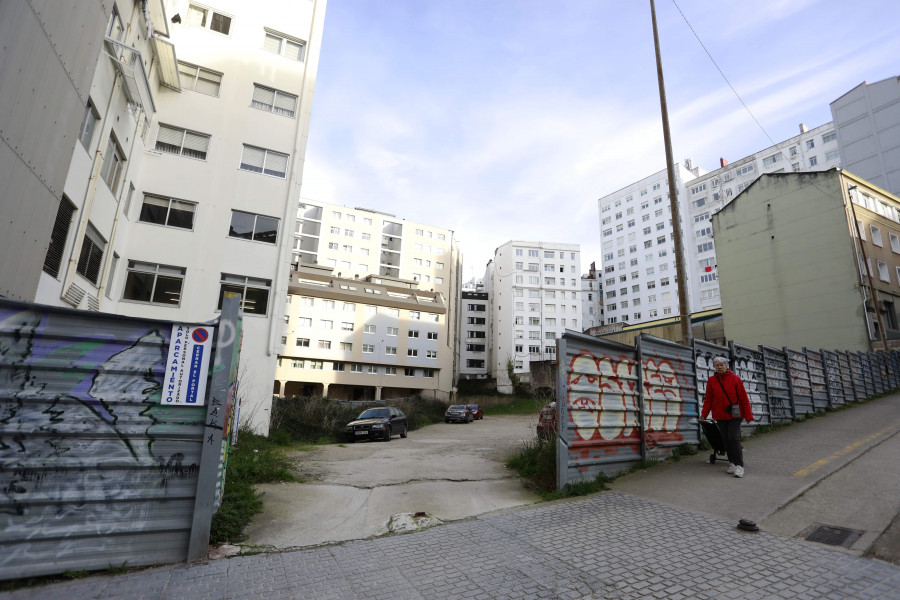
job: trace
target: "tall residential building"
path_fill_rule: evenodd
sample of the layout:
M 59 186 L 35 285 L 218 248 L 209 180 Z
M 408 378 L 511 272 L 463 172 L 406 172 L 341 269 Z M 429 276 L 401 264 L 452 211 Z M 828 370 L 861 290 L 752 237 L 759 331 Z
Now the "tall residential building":
M 81 4 L 73 10 L 47 12 L 28 0 L 2 3 L 2 28 L 10 27 L 9 17 L 21 17 L 22 26 L 3 33 L 7 62 L 0 89 L 20 88 L 19 95 L 0 96 L 0 115 L 12 111 L 20 125 L 4 130 L 4 135 L 47 133 L 20 147 L 8 174 L 17 187 L 1 199 L 17 234 L 3 236 L 5 270 L 19 268 L 6 294 L 25 300 L 139 317 L 191 322 L 215 319 L 224 290 L 242 293 L 244 322 L 239 393 L 243 401 L 242 422 L 266 432 L 277 348 L 283 324 L 279 308 L 288 288 L 294 222 L 324 20 L 325 0 L 263 0 L 252 5 L 236 0 L 199 3 L 188 0 L 114 0 Z M 16 240 L 24 235 L 40 240 L 42 266 L 36 271 L 33 259 L 21 257 Z M 27 51 L 38 38 L 36 27 L 51 36 L 53 50 Z M 37 164 L 35 145 L 49 151 Z M 53 81 L 40 80 L 46 71 Z M 46 207 L 52 195 L 56 206 Z
M 679 314 L 671 208 L 669 202 L 667 170 L 663 170 L 599 199 L 605 320 L 609 324 L 618 322 L 637 323 L 654 320 L 661 317 Z M 675 180 L 678 198 L 684 198 L 684 185 L 703 173 L 699 167 L 693 167 L 690 160 L 675 166 Z M 688 231 L 683 223 L 682 232 Z M 686 213 L 682 210 L 682 220 Z
M 453 387 L 457 368 L 457 336 L 461 255 L 452 230 L 407 221 L 387 213 L 301 199 L 296 210 L 293 251 L 294 266 L 284 314 L 285 329 L 278 347 L 279 364 L 276 375 L 276 393 L 283 395 L 318 395 L 338 399 L 387 399 L 421 394 L 448 400 Z
M 892 77 L 871 84 L 863 82 L 830 104 L 831 111 L 837 133 L 843 168 L 896 195 L 900 195 L 900 77 Z
M 490 318 L 491 314 L 489 296 L 480 284 L 470 289 L 463 289 L 462 294 L 460 316 L 460 335 L 459 346 L 460 362 L 459 371 L 461 379 L 482 379 L 488 377 L 489 367 L 489 348 Z
M 588 271 L 581 276 L 581 287 L 582 311 L 581 330 L 586 331 L 591 328 L 599 326 L 604 324 L 604 308 L 602 282 L 603 278 L 602 270 L 597 268 L 595 262 L 592 262 Z
M 580 246 L 575 244 L 521 241 L 513 240 L 497 248 L 493 258 L 487 265 L 484 279 L 485 289 L 490 299 L 489 366 L 490 376 L 496 379 L 498 391 L 512 392 L 511 374 L 524 381 L 530 377 L 530 362 L 556 360 L 556 339 L 567 329 L 581 332 Z
M 672 222 L 667 198 L 661 195 L 661 190 L 667 189 L 667 172 L 663 170 L 600 199 L 601 237 L 603 260 L 606 322 L 636 324 L 679 314 Z M 764 173 L 823 171 L 841 165 L 834 125 L 830 122 L 810 130 L 802 124 L 798 135 L 731 163 L 722 158 L 720 168 L 710 172 L 690 166 L 690 161 L 675 168 L 678 189 L 690 313 L 721 307 L 715 247 L 709 218 Z

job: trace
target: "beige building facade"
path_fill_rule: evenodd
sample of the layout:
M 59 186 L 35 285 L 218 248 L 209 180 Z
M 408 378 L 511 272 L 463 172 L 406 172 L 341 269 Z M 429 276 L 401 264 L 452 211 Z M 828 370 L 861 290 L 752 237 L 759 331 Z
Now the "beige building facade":
M 723 315 L 728 338 L 740 344 L 837 349 L 862 351 L 881 347 L 883 336 L 893 348 L 900 340 L 896 310 L 900 302 L 900 199 L 846 171 L 834 169 L 825 172 L 764 174 L 711 218 L 716 242 Z

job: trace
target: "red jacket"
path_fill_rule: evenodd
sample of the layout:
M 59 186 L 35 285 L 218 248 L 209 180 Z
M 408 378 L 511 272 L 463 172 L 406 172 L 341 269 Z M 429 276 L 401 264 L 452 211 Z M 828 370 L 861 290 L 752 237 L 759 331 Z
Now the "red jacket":
M 701 415 L 701 419 L 706 419 L 710 412 L 715 420 L 730 420 L 734 418 L 728 412 L 728 405 L 737 402 L 741 409 L 741 418 L 745 419 L 748 423 L 753 421 L 753 414 L 747 393 L 740 378 L 728 369 L 725 375 L 720 377 L 714 373 L 708 380 Z

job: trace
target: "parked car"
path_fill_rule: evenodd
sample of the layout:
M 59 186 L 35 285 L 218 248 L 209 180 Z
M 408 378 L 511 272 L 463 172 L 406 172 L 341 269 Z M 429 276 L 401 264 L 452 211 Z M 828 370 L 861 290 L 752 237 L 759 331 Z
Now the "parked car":
M 347 441 L 352 442 L 359 440 L 372 440 L 381 439 L 389 442 L 393 434 L 398 434 L 402 438 L 406 438 L 408 429 L 407 419 L 404 413 L 395 407 L 379 407 L 365 410 L 353 421 L 346 425 L 345 434 Z
M 540 411 L 537 427 L 537 434 L 539 438 L 548 438 L 557 433 L 557 418 L 556 401 L 546 404 Z
M 483 419 L 483 409 L 477 404 L 469 404 L 468 407 L 473 416 L 473 420 Z
M 452 421 L 467 423 L 474 421 L 472 413 L 467 405 L 451 405 L 445 412 L 445 423 L 449 423 Z

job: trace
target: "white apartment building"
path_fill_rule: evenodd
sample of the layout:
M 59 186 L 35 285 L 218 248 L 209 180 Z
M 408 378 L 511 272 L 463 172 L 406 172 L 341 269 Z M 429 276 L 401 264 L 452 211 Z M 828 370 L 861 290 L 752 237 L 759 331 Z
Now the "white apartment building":
M 671 208 L 669 202 L 667 171 L 665 169 L 599 199 L 605 322 L 633 324 L 679 314 Z M 679 198 L 684 197 L 684 185 L 704 172 L 698 167 L 693 167 L 689 159 L 683 164 L 676 164 L 675 179 Z M 682 232 L 687 230 L 683 223 Z M 683 221 L 685 212 L 681 211 Z
M 19 0 L 2 4 L 5 55 L 21 63 L 5 70 L 1 89 L 38 87 L 42 95 L 23 103 L 0 95 L 0 115 L 10 110 L 20 124 L 56 122 L 42 107 L 47 103 L 60 113 L 60 130 L 42 141 L 57 164 L 41 163 L 45 182 L 32 205 L 27 197 L 3 196 L 4 211 L 15 205 L 15 230 L 42 240 L 42 271 L 9 278 L 19 287 L 11 296 L 42 303 L 141 317 L 190 322 L 215 319 L 224 290 L 242 293 L 244 318 L 240 382 L 242 421 L 266 433 L 277 349 L 283 324 L 280 306 L 287 293 L 294 225 L 324 19 L 326 0 L 265 0 L 252 4 L 236 0 L 197 2 L 190 0 L 108 0 L 55 12 L 38 28 L 51 35 L 62 71 L 43 68 L 54 63 L 52 52 L 28 54 L 36 34 L 33 7 Z M 35 182 L 25 153 L 13 161 L 8 181 Z M 17 235 L 3 238 L 13 258 Z M 22 19 L 21 30 L 8 30 L 11 17 Z M 33 271 L 33 260 L 22 260 L 19 271 Z M 52 212 L 45 206 L 50 195 L 56 198 Z M 85 65 L 79 72 L 66 71 L 71 65 Z M 52 70 L 50 84 L 40 80 Z M 79 114 L 73 130 L 71 113 Z
M 824 171 L 841 164 L 834 124 L 830 122 L 812 129 L 800 124 L 800 134 L 730 164 L 722 158 L 720 168 L 697 177 L 686 183 L 681 207 L 687 226 L 683 231 L 684 236 L 686 272 L 689 285 L 690 311 L 695 312 L 721 307 L 715 249 L 710 218 L 764 173 Z
M 598 269 L 595 262 L 592 262 L 587 273 L 583 274 L 581 278 L 582 313 L 581 330 L 586 331 L 593 327 L 596 327 L 604 324 L 604 312 L 603 291 L 602 287 L 603 277 L 602 269 Z
M 302 199 L 297 208 L 293 245 L 294 267 L 284 315 L 285 330 L 278 348 L 279 364 L 276 375 L 276 393 L 283 395 L 318 395 L 338 399 L 387 399 L 421 394 L 448 400 L 455 381 L 461 256 L 453 231 L 401 219 L 388 213 Z
M 510 368 L 517 378 L 527 380 L 530 375 L 530 362 L 556 360 L 556 339 L 567 329 L 581 331 L 580 245 L 574 244 L 521 241 L 513 240 L 498 247 L 492 260 L 487 265 L 483 284 L 490 300 L 489 374 L 496 379 L 498 390 L 505 393 L 513 391 L 509 374 Z M 470 332 L 466 332 L 465 343 L 475 343 L 482 338 L 468 337 Z
M 459 348 L 460 360 L 459 371 L 461 379 L 482 379 L 488 377 L 489 367 L 489 336 L 491 328 L 490 319 L 491 312 L 489 296 L 481 284 L 471 289 L 462 291 L 460 318 L 460 337 Z
M 831 111 L 840 149 L 842 168 L 896 195 L 900 195 L 900 77 L 891 77 L 874 83 L 863 82 L 830 104 Z
M 672 222 L 667 193 L 667 171 L 663 170 L 598 200 L 600 209 L 606 323 L 626 322 L 636 324 L 679 314 Z M 810 130 L 802 124 L 798 135 L 732 163 L 722 160 L 720 168 L 710 172 L 692 166 L 689 161 L 676 167 L 688 292 L 689 312 L 694 312 L 721 307 L 710 217 L 764 173 L 819 171 L 841 165 L 834 125 L 829 123 Z

